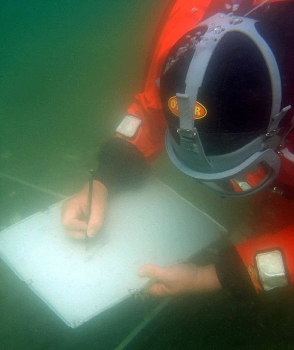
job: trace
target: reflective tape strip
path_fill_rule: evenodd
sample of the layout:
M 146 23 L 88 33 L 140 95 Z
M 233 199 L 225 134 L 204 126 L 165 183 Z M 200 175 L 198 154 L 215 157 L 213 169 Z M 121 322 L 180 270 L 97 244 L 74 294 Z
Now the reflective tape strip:
M 289 284 L 286 271 L 286 266 L 284 260 L 283 255 L 281 251 L 277 249 L 274 250 L 261 252 L 257 253 L 256 257 L 255 257 L 258 274 L 260 282 L 262 286 L 265 291 L 275 288 L 285 286 Z
M 142 123 L 142 121 L 138 118 L 132 115 L 128 115 L 124 117 L 124 118 L 117 128 L 116 127 L 116 132 L 128 138 L 133 138 L 137 133 Z

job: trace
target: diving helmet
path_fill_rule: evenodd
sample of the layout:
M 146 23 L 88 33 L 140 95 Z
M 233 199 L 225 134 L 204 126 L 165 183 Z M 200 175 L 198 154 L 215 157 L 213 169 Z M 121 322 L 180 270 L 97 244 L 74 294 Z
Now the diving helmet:
M 274 45 L 268 43 L 268 31 L 261 21 L 243 16 L 236 16 L 229 14 L 218 13 L 201 22 L 181 38 L 170 51 L 164 64 L 160 80 L 160 91 L 163 110 L 167 120 L 166 148 L 171 161 L 183 172 L 209 186 L 224 196 L 244 196 L 257 192 L 272 183 L 278 174 L 280 166 L 278 150 L 285 137 L 286 132 L 282 124 L 291 107 L 287 99 L 283 99 L 280 69 L 272 48 Z

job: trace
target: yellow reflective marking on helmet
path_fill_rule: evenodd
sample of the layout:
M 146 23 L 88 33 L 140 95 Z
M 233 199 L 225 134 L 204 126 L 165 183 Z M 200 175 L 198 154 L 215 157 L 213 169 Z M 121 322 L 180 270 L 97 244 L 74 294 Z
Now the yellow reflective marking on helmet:
M 206 116 L 207 114 L 207 110 L 200 102 L 196 101 L 194 113 L 194 119 L 200 119 Z M 168 102 L 168 106 L 170 110 L 174 115 L 179 116 L 179 112 L 177 99 L 176 96 L 172 96 L 174 97 L 169 98 Z

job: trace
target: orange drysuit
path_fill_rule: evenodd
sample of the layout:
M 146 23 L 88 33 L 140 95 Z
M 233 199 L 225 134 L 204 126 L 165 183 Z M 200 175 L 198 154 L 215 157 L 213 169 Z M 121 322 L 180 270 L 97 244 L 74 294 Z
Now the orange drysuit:
M 142 121 L 137 133 L 132 139 L 125 138 L 143 153 L 148 162 L 152 162 L 164 146 L 164 137 L 166 129 L 166 124 L 161 105 L 158 80 L 161 74 L 163 64 L 172 46 L 188 31 L 197 25 L 202 19 L 211 4 L 210 0 L 178 0 L 171 3 L 163 26 L 153 54 L 145 84 L 144 91 L 136 95 L 134 103 L 128 108 L 128 114 L 138 117 Z M 238 253 L 243 265 L 242 269 L 247 273 L 252 283 L 251 287 L 257 292 L 263 289 L 256 263 L 256 257 L 258 253 L 275 249 L 282 251 L 284 270 L 285 277 L 289 284 L 294 283 L 294 195 L 288 196 L 286 189 L 283 196 L 266 191 L 252 199 L 260 213 L 256 215 L 256 221 L 252 223 L 255 233 L 264 233 L 236 246 L 235 249 Z M 276 184 L 287 189 L 294 188 L 294 132 L 289 137 L 285 147 L 288 151 L 287 156 L 281 155 L 282 168 Z M 220 1 L 211 0 L 220 6 L 229 7 L 234 4 L 234 0 Z M 230 278 L 221 276 L 226 272 L 222 272 L 219 277 L 222 284 L 234 284 L 234 282 L 227 282 Z M 261 3 L 257 1 L 251 5 L 256 6 Z M 235 278 L 239 273 L 232 273 Z M 229 269 L 224 263 L 225 269 Z M 231 260 L 231 264 L 236 263 Z M 275 2 L 271 1 L 266 4 Z M 291 199 L 285 197 L 293 197 Z

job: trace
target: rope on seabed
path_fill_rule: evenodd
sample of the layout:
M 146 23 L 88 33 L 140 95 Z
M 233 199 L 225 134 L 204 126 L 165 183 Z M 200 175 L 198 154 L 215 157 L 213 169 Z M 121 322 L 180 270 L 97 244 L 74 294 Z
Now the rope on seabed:
M 167 298 L 161 302 L 157 307 L 150 312 L 138 326 L 134 328 L 134 330 L 113 350 L 124 350 L 133 340 L 156 316 L 169 304 L 172 299 L 171 298 Z
M 66 196 L 50 190 L 30 183 L 12 176 L 8 175 L 4 173 L 0 172 L 0 177 L 3 177 L 7 179 L 21 184 L 32 188 L 39 191 L 46 193 L 61 199 L 65 199 L 69 197 L 66 197 Z

